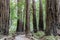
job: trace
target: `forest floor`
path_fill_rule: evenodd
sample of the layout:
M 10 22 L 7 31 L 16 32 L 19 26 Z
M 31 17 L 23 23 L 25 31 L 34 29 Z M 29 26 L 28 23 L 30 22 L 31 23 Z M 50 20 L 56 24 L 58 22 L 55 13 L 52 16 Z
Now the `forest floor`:
M 40 39 L 28 38 L 24 35 L 18 35 L 14 37 L 9 36 L 5 36 L 2 38 L 0 40 L 60 40 L 60 37 L 57 36 L 55 39 L 54 36 L 44 36 L 44 37 Z
M 33 36 L 32 38 L 28 37 L 27 37 L 24 35 L 19 35 L 15 36 L 1 36 L 0 40 L 34 40 L 36 39 L 33 39 Z
M 0 40 L 60 40 L 60 36 L 52 36 L 54 35 L 48 36 L 44 36 L 44 33 L 42 32 L 37 32 L 39 33 L 35 33 L 28 35 L 26 38 L 25 34 L 20 34 L 16 35 L 18 34 L 13 34 L 8 36 L 0 35 Z M 33 36 L 32 37 L 32 35 L 33 35 Z
M 17 36 L 16 36 L 14 40 L 30 40 L 30 39 L 25 37 L 25 35 L 19 35 Z

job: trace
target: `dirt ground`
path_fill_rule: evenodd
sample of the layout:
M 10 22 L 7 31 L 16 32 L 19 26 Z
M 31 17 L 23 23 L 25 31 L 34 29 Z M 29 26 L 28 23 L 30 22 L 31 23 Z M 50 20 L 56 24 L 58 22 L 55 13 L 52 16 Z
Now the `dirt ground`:
M 36 39 L 32 37 L 29 37 L 29 38 L 25 36 L 25 33 L 24 35 L 20 35 L 12 36 L 0 36 L 0 40 L 56 40 L 60 40 L 60 37 L 58 36 L 56 36 L 56 38 L 53 36 L 44 36 L 44 37 L 40 39 Z M 55 38 L 56 39 L 54 39 L 54 38 Z
M 10 36 L 4 36 L 0 38 L 0 40 L 31 40 L 24 35 L 19 35 L 17 36 L 12 36 L 14 37 Z

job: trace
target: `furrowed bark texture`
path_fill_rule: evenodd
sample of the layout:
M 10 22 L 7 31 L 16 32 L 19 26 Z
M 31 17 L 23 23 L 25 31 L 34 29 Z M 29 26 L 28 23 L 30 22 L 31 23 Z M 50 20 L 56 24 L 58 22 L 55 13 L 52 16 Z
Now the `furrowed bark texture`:
M 9 6 L 10 0 L 0 0 L 0 30 L 1 34 L 8 35 L 9 31 L 9 17 L 10 19 L 9 14 Z
M 56 0 L 46 0 L 46 7 L 47 5 L 46 10 L 46 35 L 51 35 L 52 34 L 56 36 L 57 34 L 57 29 L 56 31 L 57 27 L 57 5 Z
M 26 34 L 29 34 L 30 32 L 30 0 L 25 0 L 26 2 L 26 25 L 25 30 Z

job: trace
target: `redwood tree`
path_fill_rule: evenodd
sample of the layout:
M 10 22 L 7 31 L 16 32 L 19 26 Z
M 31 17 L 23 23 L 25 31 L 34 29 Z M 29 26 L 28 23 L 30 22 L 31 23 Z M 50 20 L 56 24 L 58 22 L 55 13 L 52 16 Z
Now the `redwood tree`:
M 25 30 L 26 34 L 29 34 L 30 32 L 30 0 L 25 0 L 26 2 L 26 25 Z
M 46 35 L 51 35 L 52 34 L 56 36 L 57 34 L 57 29 L 56 31 L 57 27 L 57 5 L 56 0 L 46 0 Z
M 58 26 L 57 33 L 60 37 L 60 31 L 59 33 L 60 27 L 60 0 L 57 0 L 57 11 L 58 9 L 57 13 L 57 17 L 58 19 L 57 24 Z
M 58 17 L 58 29 L 60 29 L 60 0 L 57 0 L 57 5 L 58 13 L 57 11 Z
M 10 0 L 0 0 L 0 30 L 1 34 L 8 35 L 9 33 L 9 17 L 10 19 L 9 14 L 9 6 Z
M 43 25 L 44 27 L 43 22 L 43 11 L 42 4 L 42 0 L 39 0 L 39 31 L 43 31 L 44 29 L 44 28 Z
M 36 34 L 37 30 L 37 26 L 36 15 L 36 7 L 35 3 L 36 5 L 35 0 L 32 0 L 32 4 L 33 14 L 33 29 Z

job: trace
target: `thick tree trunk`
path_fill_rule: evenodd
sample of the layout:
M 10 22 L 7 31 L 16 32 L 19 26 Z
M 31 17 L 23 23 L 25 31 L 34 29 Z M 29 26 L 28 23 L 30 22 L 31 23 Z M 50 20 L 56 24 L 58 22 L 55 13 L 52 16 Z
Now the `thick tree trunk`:
M 24 23 L 22 21 L 22 17 L 21 12 L 21 8 L 18 6 L 18 10 L 17 17 L 18 17 L 17 21 L 17 30 L 15 31 L 19 32 L 23 32 L 24 30 Z M 19 4 L 21 0 L 17 0 L 17 4 L 19 5 Z M 21 15 L 21 18 L 18 18 L 20 17 Z
M 10 0 L 0 0 L 0 32 L 5 35 L 8 35 L 9 31 L 9 4 Z
M 58 15 L 58 29 L 60 29 L 60 0 L 57 0 L 57 5 L 58 13 L 57 11 Z
M 43 11 L 42 4 L 42 0 L 39 0 L 39 31 L 43 31 L 44 29 L 44 28 L 43 25 L 44 27 L 43 22 Z
M 36 5 L 35 0 L 32 0 L 32 4 L 33 14 L 33 30 L 35 34 L 37 31 L 37 26 L 36 15 L 36 7 L 35 3 Z
M 25 29 L 26 35 L 30 33 L 30 0 L 25 0 L 26 2 L 26 25 Z
M 57 25 L 58 23 L 57 33 L 60 37 L 60 0 L 57 0 L 57 8 L 58 12 L 57 10 L 58 17 L 57 15 L 58 20 L 57 23 L 58 21 Z
M 17 22 L 17 30 L 15 31 L 20 32 L 24 32 L 24 25 L 22 21 L 23 20 L 18 19 Z
M 57 6 L 56 0 L 45 0 L 47 1 L 46 4 L 47 5 L 46 10 L 46 35 L 52 35 L 50 34 L 57 35 L 57 29 L 56 31 L 57 27 L 57 10 L 56 6 L 57 8 L 56 4 Z

